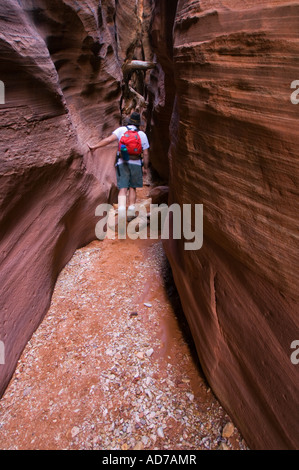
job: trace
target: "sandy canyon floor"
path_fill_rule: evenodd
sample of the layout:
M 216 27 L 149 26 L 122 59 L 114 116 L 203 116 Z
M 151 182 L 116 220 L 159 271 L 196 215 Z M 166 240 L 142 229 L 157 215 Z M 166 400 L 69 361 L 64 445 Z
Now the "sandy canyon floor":
M 114 240 L 96 241 L 77 251 L 59 277 L 48 313 L 23 352 L 14 375 L 0 403 L 0 449 L 73 450 L 85 449 L 110 450 L 162 450 L 247 449 L 246 443 L 213 394 L 202 373 L 188 327 L 183 315 L 168 263 L 164 254 L 161 240 Z M 146 197 L 147 187 L 138 192 L 139 201 Z

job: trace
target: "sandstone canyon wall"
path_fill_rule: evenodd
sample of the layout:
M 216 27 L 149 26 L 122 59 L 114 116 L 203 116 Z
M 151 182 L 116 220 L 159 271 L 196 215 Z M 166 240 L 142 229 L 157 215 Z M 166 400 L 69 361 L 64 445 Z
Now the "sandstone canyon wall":
M 5 104 L 0 106 L 1 148 L 0 175 L 1 234 L 0 284 L 1 340 L 5 346 L 5 365 L 0 365 L 0 394 L 5 390 L 21 351 L 48 309 L 52 292 L 57 276 L 76 248 L 94 239 L 96 222 L 95 211 L 97 205 L 108 200 L 115 183 L 113 167 L 115 152 L 109 149 L 93 156 L 84 150 L 86 140 L 97 139 L 119 124 L 120 115 L 119 104 L 121 93 L 121 72 L 116 53 L 115 33 L 109 27 L 111 16 L 108 6 L 101 9 L 101 25 L 99 25 L 99 6 L 97 1 L 76 2 L 58 1 L 10 1 L 0 2 L 0 47 L 1 79 L 5 85 Z
M 115 152 L 113 148 L 96 151 L 93 157 L 86 149 L 86 143 L 107 135 L 120 123 L 122 111 L 129 110 L 131 102 L 144 96 L 144 113 L 151 142 L 151 159 L 154 170 L 170 185 L 170 202 L 204 205 L 204 242 L 201 250 L 186 252 L 180 240 L 169 241 L 165 247 L 205 374 L 215 393 L 234 419 L 251 448 L 298 448 L 298 367 L 290 362 L 290 343 L 298 337 L 297 303 L 298 299 L 297 147 L 296 124 L 299 109 L 290 102 L 291 82 L 297 79 L 299 3 L 290 1 L 178 0 L 87 0 L 80 2 L 69 0 L 4 0 L 0 6 L 0 78 L 5 84 L 5 104 L 0 106 L 1 147 L 0 178 L 1 231 L 0 236 L 0 339 L 5 345 L 5 365 L 0 365 L 0 395 L 5 390 L 21 351 L 47 311 L 58 274 L 77 248 L 95 238 L 95 207 L 113 197 L 115 186 L 113 164 Z M 153 72 L 139 71 L 129 76 L 131 88 L 123 79 L 124 66 L 133 59 L 157 62 Z
M 292 80 L 298 79 L 299 25 L 299 3 L 287 1 L 266 1 L 204 0 L 200 1 L 180 0 L 176 2 L 157 2 L 152 29 L 153 44 L 162 70 L 159 79 L 171 88 L 161 93 L 156 86 L 156 110 L 153 115 L 154 124 L 170 122 L 170 146 L 168 162 L 164 164 L 164 171 L 169 167 L 170 202 L 182 204 L 204 204 L 204 242 L 200 251 L 184 251 L 183 241 L 173 240 L 165 245 L 185 312 L 193 333 L 200 360 L 206 375 L 217 396 L 233 417 L 251 448 L 299 448 L 298 408 L 298 366 L 291 362 L 291 343 L 298 338 L 298 109 L 290 100 Z M 172 113 L 164 97 L 175 96 Z M 168 73 L 171 68 L 174 74 L 173 81 L 164 79 L 163 72 Z M 174 47 L 164 47 L 172 38 Z M 162 159 L 162 154 L 153 156 L 153 161 Z M 167 21 L 174 17 L 174 29 Z M 161 128 L 160 139 L 166 130 Z

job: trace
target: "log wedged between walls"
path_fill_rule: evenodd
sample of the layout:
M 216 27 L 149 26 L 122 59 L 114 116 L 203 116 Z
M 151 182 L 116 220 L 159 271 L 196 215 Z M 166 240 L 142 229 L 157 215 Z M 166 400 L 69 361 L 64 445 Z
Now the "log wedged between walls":
M 169 123 L 170 145 L 167 164 L 158 163 L 166 173 L 169 167 L 170 204 L 204 204 L 204 239 L 202 250 L 190 252 L 184 250 L 183 242 L 176 240 L 165 241 L 165 246 L 185 313 L 191 328 L 202 367 L 213 390 L 240 430 L 251 449 L 298 449 L 298 366 L 291 362 L 291 343 L 298 338 L 298 148 L 297 127 L 298 109 L 290 101 L 292 81 L 296 79 L 295 60 L 299 47 L 298 29 L 299 9 L 297 2 L 263 2 L 262 6 L 253 1 L 242 3 L 233 0 L 196 2 L 184 0 L 178 2 L 172 35 L 174 47 L 165 52 L 166 19 L 175 13 L 170 5 L 155 1 L 157 17 L 153 21 L 154 50 L 161 51 L 160 83 L 167 83 L 163 76 L 173 70 L 173 80 L 162 94 L 156 86 L 154 115 Z M 171 106 L 161 107 L 161 96 L 174 95 L 172 117 L 168 116 Z M 163 158 L 162 149 L 155 157 L 157 161 Z

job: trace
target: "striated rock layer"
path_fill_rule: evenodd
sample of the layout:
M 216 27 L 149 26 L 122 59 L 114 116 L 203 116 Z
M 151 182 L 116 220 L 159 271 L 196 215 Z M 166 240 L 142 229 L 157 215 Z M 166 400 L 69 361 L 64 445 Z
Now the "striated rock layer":
M 169 153 L 170 187 L 170 201 L 181 204 L 204 204 L 204 238 L 202 250 L 185 252 L 183 241 L 173 240 L 165 243 L 186 316 L 192 329 L 201 363 L 210 384 L 224 406 L 233 417 L 251 448 L 280 449 L 299 448 L 298 410 L 298 366 L 291 362 L 291 343 L 298 337 L 298 108 L 290 102 L 291 82 L 298 78 L 297 60 L 299 49 L 299 4 L 291 1 L 238 2 L 233 0 L 211 1 L 178 0 L 174 23 L 172 56 L 163 54 L 166 73 L 173 59 L 175 98 L 170 127 L 171 145 Z M 156 51 L 165 51 L 165 28 L 155 28 L 155 22 L 161 24 L 174 14 L 169 1 L 168 9 L 153 22 L 153 38 Z M 161 93 L 157 90 L 157 115 L 170 116 L 165 106 L 161 108 Z M 156 1 L 156 12 L 160 10 L 161 2 Z M 160 78 L 166 84 L 161 71 Z M 167 92 L 174 93 L 172 86 Z
M 5 104 L 0 106 L 1 149 L 0 170 L 0 287 L 0 341 L 4 344 L 5 364 L 0 366 L 0 396 L 5 390 L 21 351 L 47 311 L 57 276 L 76 248 L 94 239 L 97 220 L 95 210 L 98 204 L 107 201 L 115 183 L 113 166 L 115 152 L 112 148 L 92 155 L 84 150 L 86 140 L 98 139 L 102 135 L 107 135 L 119 122 L 119 102 L 121 94 L 121 73 L 115 51 L 115 34 L 107 27 L 108 5 L 101 10 L 102 25 L 98 23 L 98 0 L 89 0 L 81 2 L 42 0 L 23 1 L 5 0 L 0 4 L 0 45 L 1 79 L 5 85 Z

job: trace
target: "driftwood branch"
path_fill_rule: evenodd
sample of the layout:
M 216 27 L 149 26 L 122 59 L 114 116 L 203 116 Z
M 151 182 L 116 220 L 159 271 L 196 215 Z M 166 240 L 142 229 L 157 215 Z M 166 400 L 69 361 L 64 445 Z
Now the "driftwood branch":
M 129 87 L 129 91 L 133 96 L 136 100 L 138 108 L 139 107 L 146 107 L 146 103 L 145 98 L 141 95 L 135 90 L 130 86 Z
M 138 112 L 142 112 L 142 110 L 146 108 L 148 104 L 143 96 L 140 94 L 130 86 L 128 86 L 128 89 L 126 99 L 127 105 L 125 106 L 124 113 L 128 115 L 134 110 Z
M 128 62 L 123 65 L 123 74 L 124 76 L 128 76 L 128 75 L 136 70 L 147 70 L 155 68 L 156 64 L 154 62 L 137 60 L 133 60 L 129 62 Z
M 124 113 L 129 115 L 132 110 L 135 110 L 142 113 L 142 109 L 146 108 L 148 104 L 143 96 L 139 93 L 129 84 L 132 74 L 136 71 L 146 71 L 155 68 L 156 66 L 155 62 L 136 60 L 132 60 L 132 61 L 125 63 L 122 68 L 124 83 L 124 91 L 123 96 L 125 100 L 126 104 L 124 108 Z

